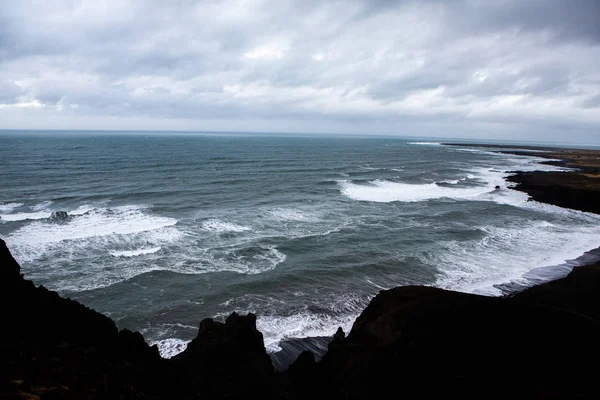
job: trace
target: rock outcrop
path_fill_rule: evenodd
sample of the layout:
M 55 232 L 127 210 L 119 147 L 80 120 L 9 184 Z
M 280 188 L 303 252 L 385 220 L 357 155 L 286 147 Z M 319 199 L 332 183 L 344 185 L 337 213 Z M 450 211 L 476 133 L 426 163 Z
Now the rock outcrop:
M 241 316 L 233 313 L 224 325 L 208 319 L 201 322 L 198 336 L 180 356 L 173 360 L 162 359 L 156 347 L 149 347 L 140 333 L 118 329 L 111 319 L 69 299 L 62 298 L 56 293 L 22 278 L 19 266 L 10 253 L 4 241 L 0 240 L 0 339 L 0 398 L 131 399 L 248 398 L 285 398 L 285 392 L 280 385 L 263 345 L 262 334 L 255 329 L 255 315 Z
M 59 221 L 63 221 L 68 219 L 69 217 L 68 213 L 65 211 L 55 211 L 51 213 L 50 219 L 52 220 Z
M 577 297 L 563 291 L 570 278 L 544 293 L 544 298 L 539 301 L 529 302 L 539 294 L 534 291 L 507 298 L 494 298 L 453 292 L 427 287 L 402 287 L 382 292 L 374 298 L 357 320 L 347 338 L 337 341 L 316 367 L 321 389 L 335 398 L 395 398 L 403 394 L 422 397 L 531 398 L 542 398 L 600 394 L 594 378 L 596 372 L 587 364 L 599 356 L 598 336 L 600 325 L 593 315 L 582 313 L 580 308 L 562 308 L 555 305 L 577 305 L 575 301 L 564 301 L 564 297 Z M 598 305 L 598 293 L 589 293 Z M 600 276 L 597 266 L 593 271 L 596 277 Z
M 494 298 L 454 292 L 428 287 L 408 286 L 380 292 L 357 319 L 347 337 L 340 329 L 329 343 L 327 352 L 319 362 L 306 350 L 285 372 L 276 373 L 264 348 L 262 335 L 256 328 L 256 316 L 232 314 L 223 324 L 207 318 L 200 323 L 198 335 L 183 353 L 169 360 L 161 359 L 155 346 L 149 348 L 140 334 L 118 329 L 109 318 L 24 279 L 4 242 L 0 242 L 0 398 L 83 399 L 109 398 L 132 399 L 213 399 L 224 398 L 309 399 L 319 398 L 348 399 L 418 397 L 507 398 L 550 398 L 569 397 L 598 398 L 600 391 L 594 366 L 600 354 L 600 265 L 577 268 L 566 278 L 538 286 L 508 297 Z
M 536 171 L 532 172 L 520 172 L 508 177 L 507 180 L 516 184 L 515 189 L 526 193 L 534 200 L 541 202 L 592 213 L 600 213 L 600 176 L 576 172 L 545 172 Z

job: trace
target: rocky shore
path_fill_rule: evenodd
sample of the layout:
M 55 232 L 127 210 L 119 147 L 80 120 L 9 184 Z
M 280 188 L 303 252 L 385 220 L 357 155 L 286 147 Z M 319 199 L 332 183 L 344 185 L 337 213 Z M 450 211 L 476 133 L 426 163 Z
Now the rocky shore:
M 256 316 L 232 314 L 222 323 L 207 319 L 200 321 L 197 336 L 182 353 L 170 359 L 161 359 L 156 346 L 150 347 L 139 333 L 118 329 L 110 318 L 25 279 L 5 243 L 0 241 L 0 399 L 234 399 L 251 398 L 274 399 L 355 399 L 415 397 L 506 398 L 598 398 L 600 391 L 594 366 L 600 353 L 600 264 L 577 267 L 565 278 L 539 285 L 506 297 L 488 297 L 417 286 L 400 287 L 380 292 L 360 315 L 347 335 L 339 329 L 333 339 L 314 338 L 314 349 L 328 348 L 326 354 L 318 362 L 311 352 L 303 351 L 286 370 L 277 371 L 265 349 L 261 332 L 256 330 Z M 600 155 L 595 152 L 537 148 L 536 156 L 561 160 L 560 164 L 578 170 L 570 172 L 520 172 L 509 178 L 536 200 L 591 212 L 600 212 L 598 176 Z M 298 352 L 291 342 L 287 356 Z M 518 153 L 515 149 L 496 148 L 500 151 Z
M 516 184 L 513 189 L 527 193 L 533 200 L 587 212 L 600 213 L 600 150 L 559 148 L 526 146 L 493 145 L 448 143 L 446 145 L 465 147 L 482 147 L 501 153 L 539 157 L 549 159 L 545 163 L 571 169 L 571 171 L 559 172 L 546 172 L 542 171 L 524 172 L 516 172 L 506 180 Z
M 183 353 L 169 360 L 160 358 L 156 347 L 149 347 L 139 333 L 121 330 L 107 317 L 24 279 L 4 242 L 0 240 L 0 398 L 43 399 L 88 399 L 105 398 L 138 399 L 254 398 L 281 399 L 330 398 L 347 399 L 448 396 L 487 398 L 526 397 L 595 397 L 600 395 L 593 366 L 600 352 L 600 265 L 578 267 L 566 278 L 534 287 L 509 297 L 493 298 L 424 287 L 408 286 L 380 292 L 358 318 L 348 336 L 338 331 L 321 361 L 317 363 L 312 353 L 304 352 L 285 372 L 276 372 L 265 350 L 262 334 L 256 329 L 256 316 L 232 314 L 223 324 L 207 318 L 200 322 L 197 336 Z

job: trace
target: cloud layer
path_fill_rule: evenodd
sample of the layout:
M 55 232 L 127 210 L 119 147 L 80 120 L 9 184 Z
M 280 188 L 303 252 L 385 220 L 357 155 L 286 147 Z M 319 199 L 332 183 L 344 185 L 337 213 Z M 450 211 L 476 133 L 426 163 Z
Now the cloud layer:
M 507 0 L 341 1 L 337 2 L 240 0 L 232 1 L 144 1 L 6 0 L 0 11 L 0 128 L 219 130 L 389 133 L 403 135 L 463 136 L 600 142 L 600 3 L 596 0 Z

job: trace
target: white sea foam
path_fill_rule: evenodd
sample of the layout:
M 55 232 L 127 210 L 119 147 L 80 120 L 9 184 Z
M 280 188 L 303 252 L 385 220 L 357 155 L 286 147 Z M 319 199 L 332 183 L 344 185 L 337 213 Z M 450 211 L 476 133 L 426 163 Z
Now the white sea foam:
M 35 221 L 21 228 L 9 235 L 10 241 L 17 245 L 29 244 L 33 245 L 37 244 L 54 243 L 69 240 L 75 240 L 93 237 L 119 234 L 125 235 L 158 229 L 163 227 L 175 225 L 177 220 L 167 217 L 153 216 L 144 212 L 145 206 L 121 206 L 107 209 L 102 208 L 86 210 L 82 208 L 69 213 L 78 216 L 64 224 L 58 225 L 49 221 Z
M 60 290 L 84 290 L 107 286 L 132 277 L 147 270 L 153 269 L 152 265 L 138 265 L 120 268 L 119 263 L 107 268 L 99 258 L 112 252 L 114 256 L 122 258 L 149 253 L 178 239 L 182 235 L 175 226 L 177 220 L 150 214 L 145 206 L 124 206 L 108 208 L 93 208 L 89 206 L 83 206 L 69 212 L 71 218 L 59 224 L 48 219 L 33 221 L 12 232 L 5 238 L 15 256 L 22 263 L 29 264 L 27 271 L 31 279 L 45 279 L 51 272 L 52 280 L 48 286 Z M 36 262 L 44 258 L 50 258 L 57 264 L 62 264 L 63 268 L 50 272 L 45 264 Z M 80 268 L 82 261 L 86 266 L 85 270 Z
M 488 192 L 494 188 L 489 185 L 478 187 L 461 188 L 447 187 L 440 186 L 435 183 L 425 184 L 412 184 L 382 180 L 376 180 L 363 184 L 359 184 L 347 181 L 340 181 L 341 191 L 342 194 L 354 200 L 362 201 L 381 202 L 385 203 L 397 201 L 408 202 L 416 202 L 447 197 L 457 199 L 474 199 L 483 194 Z
M 441 251 L 437 252 L 429 262 L 442 270 L 435 285 L 443 288 L 494 295 L 500 294 L 499 290 L 494 288 L 494 284 L 521 279 L 533 267 L 555 266 L 580 256 L 587 251 L 597 247 L 600 240 L 600 229 L 598 225 L 600 218 L 594 215 L 579 215 L 583 218 L 596 219 L 595 223 L 589 221 L 586 225 L 564 223 L 558 226 L 546 221 L 531 221 L 508 227 L 488 227 L 484 229 L 486 235 L 481 240 L 465 242 L 455 241 L 440 243 Z M 576 214 L 571 210 L 565 210 L 569 213 Z
M 309 306 L 305 305 L 304 309 L 287 314 L 277 313 L 269 315 L 269 310 L 285 309 L 286 303 L 279 298 L 269 296 L 251 295 L 245 295 L 231 299 L 221 305 L 228 309 L 214 316 L 216 319 L 226 318 L 234 309 L 243 314 L 250 312 L 257 314 L 257 329 L 263 333 L 265 346 L 268 352 L 276 352 L 281 350 L 280 343 L 284 339 L 323 336 L 332 336 L 340 326 L 348 334 L 355 320 L 369 300 L 370 296 L 349 293 L 341 295 L 332 295 L 328 298 L 323 299 L 319 304 L 319 308 L 324 308 L 322 312 L 314 312 L 309 310 Z
M 11 203 L 4 205 L 0 205 L 0 213 L 7 213 L 0 216 L 3 220 L 12 222 L 19 221 L 34 220 L 45 219 L 50 217 L 52 212 L 47 209 L 53 202 L 48 200 L 29 207 L 32 212 L 23 212 L 11 214 L 11 213 L 15 208 L 22 207 L 24 203 Z
M 23 206 L 23 203 L 18 203 L 12 202 L 14 203 L 10 203 L 0 204 L 0 213 L 5 213 L 7 214 L 11 212 L 16 208 Z M 4 217 L 4 216 L 5 215 L 1 216 Z
M 412 145 L 418 145 L 435 146 L 439 146 L 443 145 L 439 142 L 407 142 L 407 144 Z
M 439 181 L 440 184 L 449 184 L 453 187 L 442 186 L 436 183 L 418 184 L 405 183 L 386 180 L 374 180 L 364 183 L 357 183 L 347 180 L 337 181 L 341 188 L 341 194 L 354 200 L 386 203 L 398 201 L 405 202 L 416 202 L 442 198 L 448 198 L 464 200 L 493 201 L 506 204 L 521 205 L 527 200 L 527 196 L 518 194 L 513 191 L 500 190 L 496 188 L 505 189 L 511 186 L 503 179 L 508 176 L 510 171 L 566 171 L 570 169 L 539 163 L 546 160 L 538 157 L 528 156 L 520 156 L 497 153 L 489 153 L 497 157 L 494 167 L 474 167 L 465 178 Z M 458 185 L 468 180 L 474 180 L 479 186 L 468 186 Z
M 111 255 L 117 257 L 131 257 L 148 254 L 152 254 L 157 252 L 162 249 L 160 248 L 162 247 L 155 247 L 151 248 L 146 248 L 133 250 L 117 251 L 110 252 Z
M 40 211 L 36 212 L 30 212 L 22 213 L 6 214 L 0 215 L 1 219 L 5 221 L 9 221 L 13 222 L 16 221 L 37 220 L 50 218 L 52 213 L 49 211 Z
M 474 175 L 470 174 L 469 175 L 463 178 L 457 179 L 444 180 L 436 183 L 444 184 L 448 184 L 455 185 L 468 180 L 469 179 L 474 179 L 475 177 Z
M 313 222 L 319 220 L 318 216 L 314 213 L 310 213 L 306 211 L 297 209 L 285 208 L 277 208 L 270 211 L 271 215 L 276 219 L 282 221 Z
M 253 228 L 229 222 L 222 221 L 217 219 L 212 219 L 202 223 L 202 228 L 209 231 L 221 233 L 230 232 L 242 232 L 249 231 Z
M 52 201 L 48 200 L 37 204 L 30 207 L 32 211 L 39 211 L 46 210 L 52 203 Z
M 263 333 L 265 347 L 269 353 L 281 350 L 279 343 L 283 340 L 289 338 L 297 338 L 321 336 L 331 336 L 336 332 L 337 328 L 341 326 L 344 332 L 348 333 L 358 314 L 334 316 L 303 312 L 287 316 L 257 316 L 257 329 Z
M 252 275 L 262 273 L 274 269 L 288 257 L 274 246 L 270 246 L 260 245 L 262 246 L 206 249 L 200 257 L 200 261 L 204 261 L 203 265 L 200 265 L 196 272 L 220 272 L 227 271 L 248 274 Z
M 189 341 L 184 340 L 176 338 L 168 338 L 166 339 L 150 342 L 150 345 L 157 345 L 161 357 L 166 358 L 170 358 L 182 352 L 188 347 Z

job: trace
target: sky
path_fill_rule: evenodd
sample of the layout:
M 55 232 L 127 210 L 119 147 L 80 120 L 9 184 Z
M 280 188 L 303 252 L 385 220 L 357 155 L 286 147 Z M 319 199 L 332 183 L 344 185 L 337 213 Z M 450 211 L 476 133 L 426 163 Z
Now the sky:
M 359 0 L 338 1 L 250 0 L 217 1 L 211 0 L 126 0 L 2 0 L 0 4 L 0 129 L 184 130 L 189 131 L 240 131 L 385 134 L 395 135 L 555 141 L 581 143 L 600 143 L 600 0 L 423 0 L 419 1 Z

